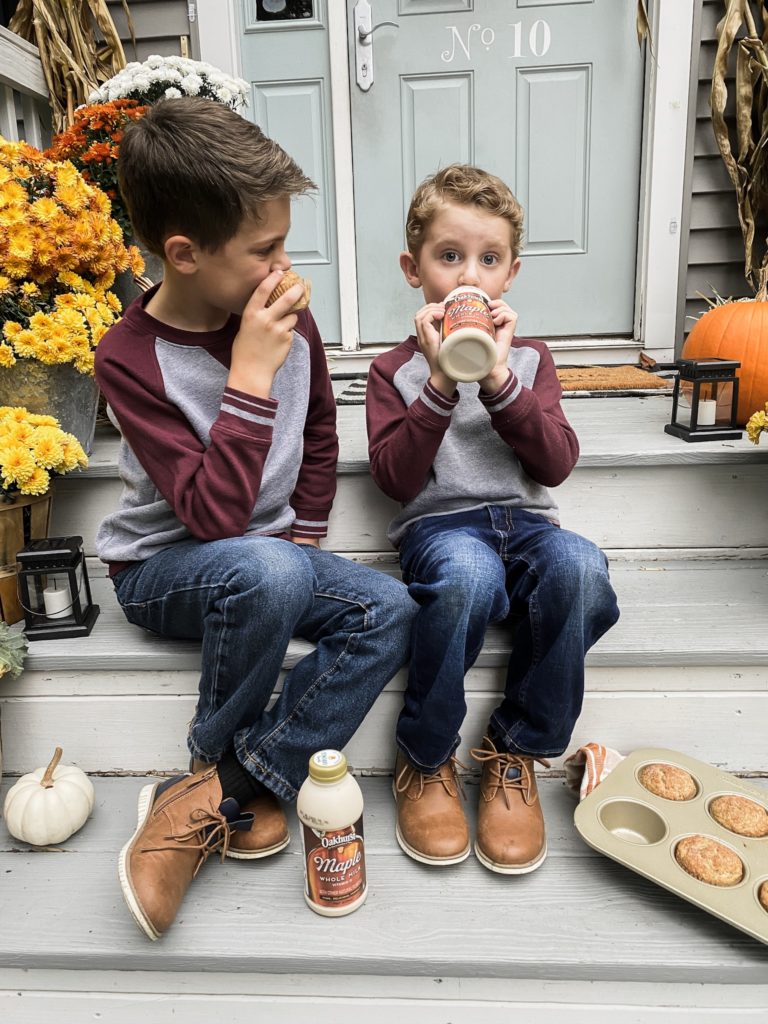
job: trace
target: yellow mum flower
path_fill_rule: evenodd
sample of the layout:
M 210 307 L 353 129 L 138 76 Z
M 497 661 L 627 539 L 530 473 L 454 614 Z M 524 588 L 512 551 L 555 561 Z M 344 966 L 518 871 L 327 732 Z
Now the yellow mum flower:
M 0 462 L 2 469 L 2 476 L 5 485 L 14 484 L 23 485 L 30 478 L 37 468 L 33 458 L 27 447 L 22 445 L 11 445 L 0 451 Z
M 8 443 L 28 445 L 35 428 L 26 419 L 22 421 L 11 420 L 7 425 L 5 436 Z
M 55 417 L 44 414 L 40 414 L 28 413 L 27 419 L 30 424 L 34 426 L 49 426 L 58 428 L 59 422 Z
M 37 465 L 45 469 L 54 469 L 63 459 L 63 447 L 59 436 L 61 432 L 55 428 L 46 427 L 33 428 L 33 434 L 30 440 L 30 447 L 32 455 Z
M 33 219 L 42 224 L 47 224 L 54 220 L 59 214 L 59 207 L 56 201 L 51 197 L 44 197 L 30 204 L 29 212 Z
M 122 304 L 116 294 L 110 291 L 106 293 L 105 298 L 106 303 L 114 313 L 119 314 L 122 312 Z
M 26 421 L 28 416 L 28 411 L 25 407 L 5 406 L 0 406 L 0 420 L 18 423 L 22 423 Z
M 13 225 L 7 231 L 7 251 L 8 257 L 12 260 L 23 261 L 29 261 L 33 254 L 34 249 L 29 230 L 25 224 Z
M 48 491 L 50 484 L 50 474 L 44 469 L 40 467 L 35 467 L 32 473 L 24 482 L 18 481 L 19 485 L 19 489 L 22 494 L 33 495 L 40 495 L 44 494 Z
M 23 223 L 25 219 L 25 213 L 23 207 L 16 205 L 0 208 L 0 227 L 8 227 L 15 224 Z
M 6 321 L 3 326 L 3 336 L 9 341 L 13 340 L 21 331 L 23 329 L 19 323 L 12 321 Z
M 761 433 L 768 430 L 768 403 L 766 403 L 765 410 L 756 412 L 751 416 L 747 422 L 746 427 L 749 440 L 755 444 L 759 443 Z
M 32 297 L 40 295 L 40 287 L 34 282 L 23 282 L 20 287 L 20 291 L 26 296 Z
M 0 208 L 15 206 L 22 206 L 26 204 L 27 196 L 26 189 L 16 181 L 10 181 L 0 185 Z
M 39 344 L 38 340 L 33 332 L 29 330 L 21 330 L 13 339 L 13 346 L 17 355 L 23 357 L 34 358 L 38 352 Z
M 0 342 L 0 367 L 7 368 L 14 366 L 16 362 L 12 347 Z
M 4 275 L 0 274 L 0 295 L 10 291 L 13 286 L 10 278 Z
M 29 263 L 25 260 L 18 260 L 8 257 L 3 259 L 3 267 L 6 274 L 14 279 L 21 279 L 27 276 L 29 268 Z
M 55 197 L 64 208 L 73 212 L 78 212 L 86 208 L 88 200 L 87 195 L 83 190 L 73 185 L 63 184 L 58 184 L 55 190 Z
M 63 454 L 61 471 L 66 472 L 78 467 L 81 468 L 87 468 L 89 461 L 80 443 L 75 436 L 69 433 L 64 433 L 64 439 L 62 443 Z

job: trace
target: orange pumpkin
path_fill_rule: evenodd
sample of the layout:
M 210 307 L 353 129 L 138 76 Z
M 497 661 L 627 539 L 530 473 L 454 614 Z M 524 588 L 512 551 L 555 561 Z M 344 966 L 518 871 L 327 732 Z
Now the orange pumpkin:
M 752 413 L 763 408 L 768 400 L 768 301 L 746 300 L 717 305 L 700 317 L 691 331 L 683 347 L 682 357 L 693 359 L 720 358 L 740 361 L 737 423 L 743 426 Z

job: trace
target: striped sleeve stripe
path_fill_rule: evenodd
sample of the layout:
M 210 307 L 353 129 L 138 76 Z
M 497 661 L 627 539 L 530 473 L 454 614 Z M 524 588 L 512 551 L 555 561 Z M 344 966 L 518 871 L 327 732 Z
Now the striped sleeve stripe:
M 222 398 L 222 407 L 235 414 L 242 413 L 258 417 L 274 420 L 278 404 L 275 400 L 261 398 L 225 388 Z
M 296 518 L 291 527 L 291 533 L 298 535 L 312 537 L 323 537 L 327 532 L 328 524 L 327 520 L 323 521 L 312 521 Z
M 491 395 L 486 395 L 480 392 L 480 400 L 486 407 L 490 413 L 498 413 L 504 409 L 517 398 L 521 390 L 522 386 L 515 374 L 510 370 L 509 375 L 506 382 L 498 391 Z
M 458 392 L 454 393 L 455 397 L 447 397 L 435 388 L 427 381 L 420 396 L 421 401 L 430 409 L 438 415 L 449 417 L 459 400 Z

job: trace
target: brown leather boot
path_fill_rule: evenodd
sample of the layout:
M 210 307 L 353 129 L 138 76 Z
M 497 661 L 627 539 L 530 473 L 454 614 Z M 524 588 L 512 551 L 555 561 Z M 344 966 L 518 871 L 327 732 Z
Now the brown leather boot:
M 534 760 L 549 768 L 549 761 L 524 755 L 497 751 L 492 741 L 486 735 L 482 747 L 471 750 L 471 756 L 483 765 L 480 788 L 475 853 L 480 862 L 492 871 L 505 874 L 520 874 L 533 871 L 543 863 L 547 850 L 544 822 L 534 772 Z
M 173 778 L 143 787 L 139 797 L 137 827 L 132 837 L 120 852 L 119 877 L 124 897 L 136 922 L 151 939 L 156 939 L 172 924 L 186 891 L 202 865 L 212 853 L 220 851 L 223 859 L 233 829 L 250 828 L 251 818 L 242 816 L 236 800 L 224 799 L 215 767 L 204 772 Z
M 263 794 L 255 797 L 240 806 L 242 815 L 253 814 L 253 822 L 250 829 L 233 831 L 225 855 L 229 858 L 243 860 L 258 859 L 270 856 L 285 848 L 290 843 L 290 835 L 286 816 L 282 806 L 275 795 L 265 789 Z M 191 768 L 193 772 L 204 770 L 212 766 L 193 758 Z
M 457 760 L 452 758 L 433 773 L 424 773 L 410 763 L 401 751 L 397 753 L 393 787 L 398 809 L 396 836 L 399 845 L 407 855 L 422 863 L 434 865 L 450 865 L 464 861 L 470 852 L 469 830 L 462 805 L 456 768 Z

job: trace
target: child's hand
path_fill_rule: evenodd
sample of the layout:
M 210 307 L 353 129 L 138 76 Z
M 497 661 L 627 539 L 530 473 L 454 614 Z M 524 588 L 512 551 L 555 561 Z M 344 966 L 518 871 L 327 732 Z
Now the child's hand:
M 481 389 L 488 394 L 492 394 L 504 385 L 508 377 L 509 372 L 507 363 L 510 348 L 517 324 L 518 316 L 501 298 L 490 301 L 490 307 L 495 327 L 495 332 L 497 351 L 496 364 L 490 374 L 480 382 Z
M 302 285 L 297 283 L 267 307 L 265 303 L 283 274 L 279 271 L 274 271 L 267 276 L 256 289 L 246 305 L 242 315 L 240 329 L 233 343 L 231 363 L 228 386 L 261 397 L 268 397 L 275 374 L 283 364 L 291 347 L 297 314 L 288 312 L 302 294 Z
M 418 345 L 429 366 L 431 384 L 449 398 L 455 391 L 455 383 L 439 368 L 438 355 L 440 344 L 440 330 L 439 325 L 445 314 L 444 303 L 430 303 L 421 308 L 416 314 L 414 320 Z

